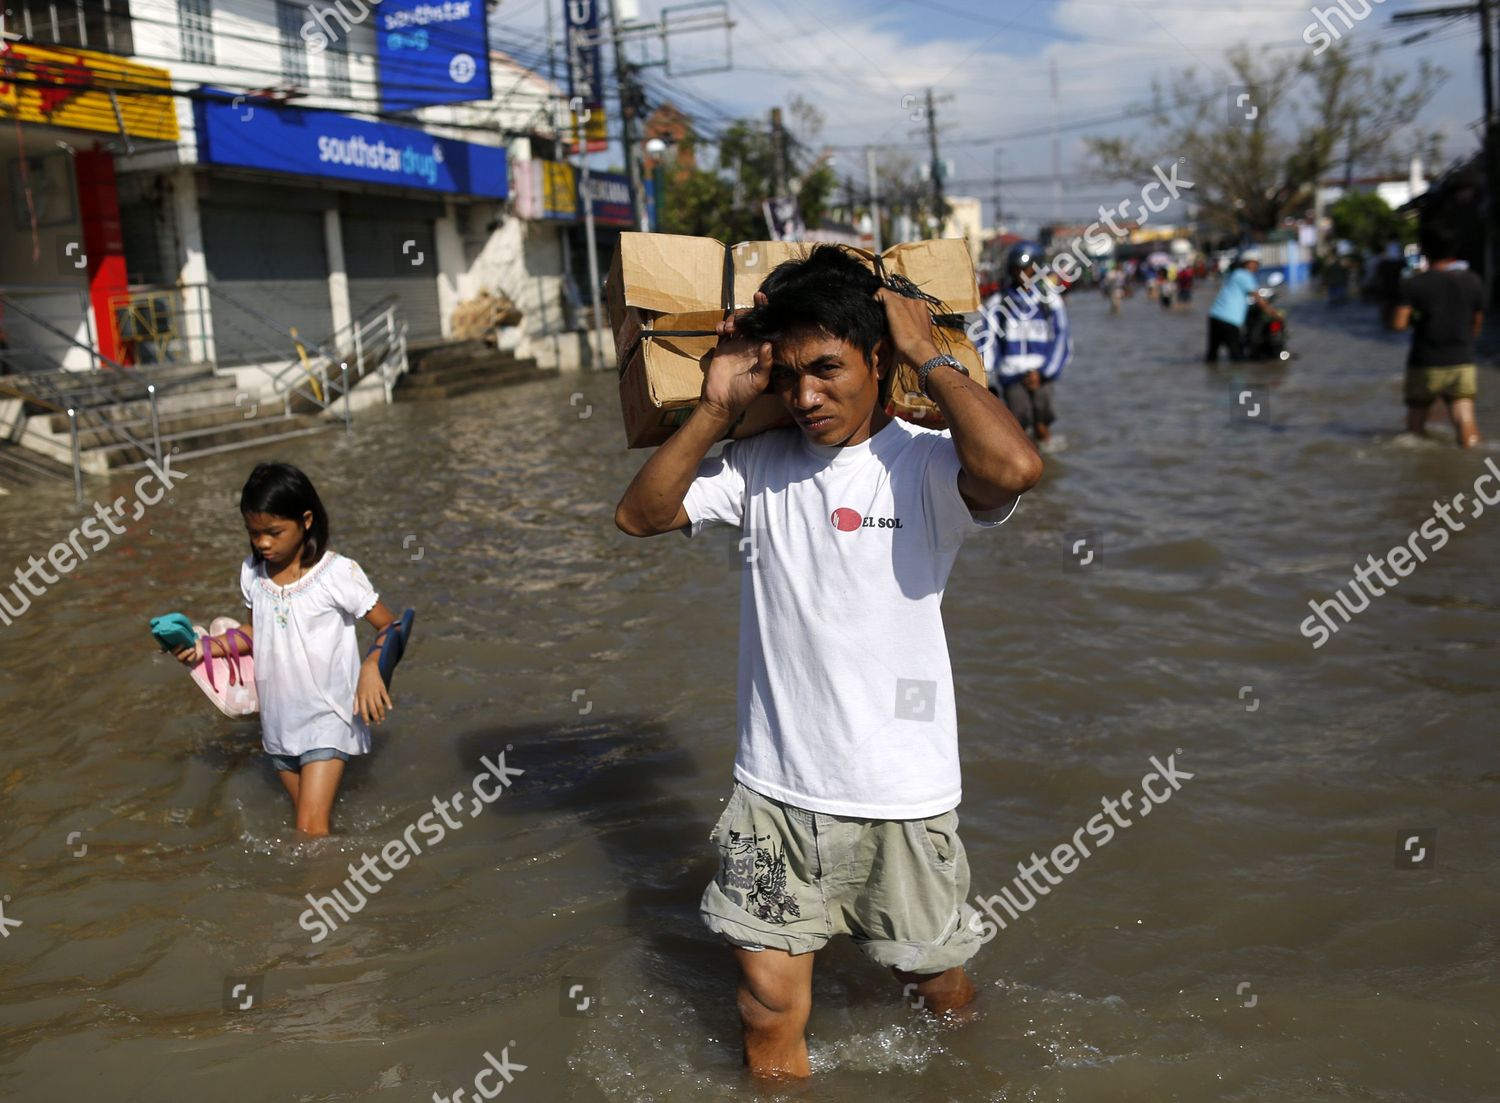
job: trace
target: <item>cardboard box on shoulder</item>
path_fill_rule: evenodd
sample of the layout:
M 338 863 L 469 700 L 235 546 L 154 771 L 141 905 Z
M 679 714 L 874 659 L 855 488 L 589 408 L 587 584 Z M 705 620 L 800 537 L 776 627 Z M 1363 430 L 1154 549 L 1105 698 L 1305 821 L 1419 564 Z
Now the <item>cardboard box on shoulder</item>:
M 622 233 L 605 291 L 619 359 L 620 391 L 628 448 L 659 446 L 683 423 L 697 404 L 709 358 L 717 342 L 712 327 L 734 310 L 750 308 L 754 293 L 778 264 L 805 256 L 814 244 L 791 242 L 745 242 L 729 248 L 715 239 L 640 233 Z M 967 245 L 958 239 L 900 244 L 880 255 L 851 249 L 870 269 L 904 277 L 939 300 L 955 315 L 979 309 L 978 289 Z M 888 412 L 920 424 L 941 428 L 944 422 L 935 404 L 920 393 L 914 370 L 902 366 L 892 384 Z M 728 435 L 736 439 L 793 423 L 779 398 L 769 393 L 755 401 Z M 968 366 L 972 377 L 984 383 L 982 359 L 961 329 L 934 328 L 939 347 Z M 652 336 L 663 331 L 696 335 Z

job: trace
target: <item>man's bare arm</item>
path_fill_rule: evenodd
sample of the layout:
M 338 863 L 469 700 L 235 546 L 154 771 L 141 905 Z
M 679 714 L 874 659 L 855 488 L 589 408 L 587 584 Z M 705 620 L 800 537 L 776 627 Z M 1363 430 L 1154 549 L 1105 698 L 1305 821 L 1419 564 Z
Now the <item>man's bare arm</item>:
M 651 456 L 636 475 L 617 506 L 614 521 L 620 530 L 631 536 L 648 537 L 684 528 L 690 523 L 683 503 L 699 467 L 714 443 L 725 435 L 734 420 L 727 412 L 711 409 L 700 401 L 687 420 Z
M 951 431 L 962 469 L 958 481 L 961 495 L 971 510 L 984 511 L 1000 508 L 1040 482 L 1043 466 L 1040 455 L 1005 404 L 978 382 L 953 369 L 939 368 L 928 377 L 927 390 L 945 417 Z M 915 367 L 942 353 L 931 337 L 931 316 L 926 305 L 886 289 L 877 294 L 886 307 L 888 324 L 896 355 Z
M 721 339 L 712 356 L 697 406 L 683 425 L 648 459 L 626 490 L 616 509 L 615 520 L 618 529 L 632 536 L 648 537 L 685 528 L 690 522 L 683 503 L 701 463 L 714 443 L 724 437 L 749 405 L 766 390 L 771 371 L 771 346 L 767 343 L 755 344 L 735 333 L 733 318 L 717 325 Z

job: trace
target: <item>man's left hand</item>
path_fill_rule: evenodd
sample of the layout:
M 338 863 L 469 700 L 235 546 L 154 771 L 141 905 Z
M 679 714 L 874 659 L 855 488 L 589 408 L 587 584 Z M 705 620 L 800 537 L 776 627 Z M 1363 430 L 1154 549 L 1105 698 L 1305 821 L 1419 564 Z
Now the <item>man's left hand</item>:
M 884 307 L 892 346 L 897 356 L 912 366 L 919 366 L 941 353 L 932 337 L 933 317 L 928 304 L 923 300 L 908 298 L 889 288 L 883 288 L 875 295 Z

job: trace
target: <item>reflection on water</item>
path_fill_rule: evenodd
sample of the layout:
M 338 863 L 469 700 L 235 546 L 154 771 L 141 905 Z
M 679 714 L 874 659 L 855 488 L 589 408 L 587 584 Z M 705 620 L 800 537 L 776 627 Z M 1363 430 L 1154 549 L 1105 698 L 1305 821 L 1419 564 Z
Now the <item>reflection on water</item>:
M 732 962 L 695 916 L 714 859 L 705 839 L 727 793 L 733 752 L 736 586 L 723 538 L 632 542 L 612 529 L 612 505 L 644 454 L 624 452 L 609 377 L 589 376 L 362 416 L 358 432 L 298 439 L 276 454 L 309 470 L 332 513 L 335 547 L 359 560 L 391 607 L 416 606 L 419 628 L 373 754 L 349 770 L 330 839 L 300 844 L 252 725 L 220 719 L 145 634 L 151 615 L 234 613 L 244 537 L 234 506 L 252 455 L 201 458 L 175 493 L 0 631 L 0 698 L 5 718 L 3 916 L 20 921 L 0 944 L 7 1098 L 68 1098 L 107 1083 L 117 1099 L 333 1100 L 448 1095 L 503 1047 L 523 1065 L 507 1099 L 749 1100 L 763 1097 L 740 1079 Z M 811 1033 L 815 1082 L 787 1094 L 832 1103 L 919 1097 L 946 1100 L 1482 1100 L 1500 1083 L 1495 652 L 1497 518 L 1482 517 L 1316 652 L 1298 630 L 1309 599 L 1328 597 L 1363 559 L 1402 542 L 1440 500 L 1470 487 L 1485 455 L 1399 438 L 1401 342 L 1312 304 L 1294 315 L 1292 365 L 1207 369 L 1197 361 L 1203 319 L 1132 301 L 1117 319 L 1090 297 L 1075 304 L 1078 356 L 1058 390 L 1062 434 L 1043 483 L 1004 531 L 969 542 L 953 575 L 946 612 L 957 683 L 966 786 L 961 812 L 977 893 L 996 894 L 1032 852 L 1051 848 L 1138 776 L 1147 756 L 1174 751 L 1194 782 L 1086 861 L 975 959 L 983 1014 L 962 1029 L 926 1021 L 847 943 L 819 955 Z M 361 912 L 317 945 L 297 923 L 299 912 L 504 749 L 524 775 L 485 813 L 392 875 Z M 82 519 L 65 487 L 0 500 L 0 564 L 42 555 Z M 1436 869 L 1398 869 L 1400 838 L 1434 830 Z M 225 978 L 262 977 L 258 1006 L 226 1010 Z M 1484 376 L 1480 425 L 1500 429 L 1489 375 Z M 1084 568 L 1069 550 L 1083 534 L 1100 553 Z M 1248 423 L 1238 396 L 1248 388 L 1267 416 Z M 89 485 L 109 502 L 134 480 Z

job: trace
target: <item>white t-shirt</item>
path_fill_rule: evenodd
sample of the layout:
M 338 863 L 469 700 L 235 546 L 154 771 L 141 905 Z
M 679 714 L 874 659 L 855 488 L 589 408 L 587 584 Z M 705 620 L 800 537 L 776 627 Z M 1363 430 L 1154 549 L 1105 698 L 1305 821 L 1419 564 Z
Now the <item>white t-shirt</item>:
M 990 514 L 972 515 L 957 487 L 960 463 L 951 435 L 893 420 L 864 443 L 838 449 L 811 444 L 797 428 L 775 430 L 726 445 L 720 456 L 705 460 L 684 501 L 693 536 L 713 521 L 743 528 L 738 692 L 739 744 L 734 777 L 758 793 L 804 809 L 859 818 L 916 819 L 940 815 L 960 803 L 961 785 L 952 676 L 940 608 L 946 581 L 965 535 L 1004 522 L 1015 504 Z
M 361 658 L 354 624 L 378 602 L 378 596 L 358 563 L 329 550 L 302 577 L 286 587 L 278 586 L 267 577 L 264 565 L 248 555 L 241 567 L 240 582 L 245 604 L 253 610 L 255 678 L 260 707 L 263 743 L 267 753 L 295 757 L 313 749 L 327 747 L 357 755 L 370 752 L 370 732 L 364 720 L 353 714 Z

